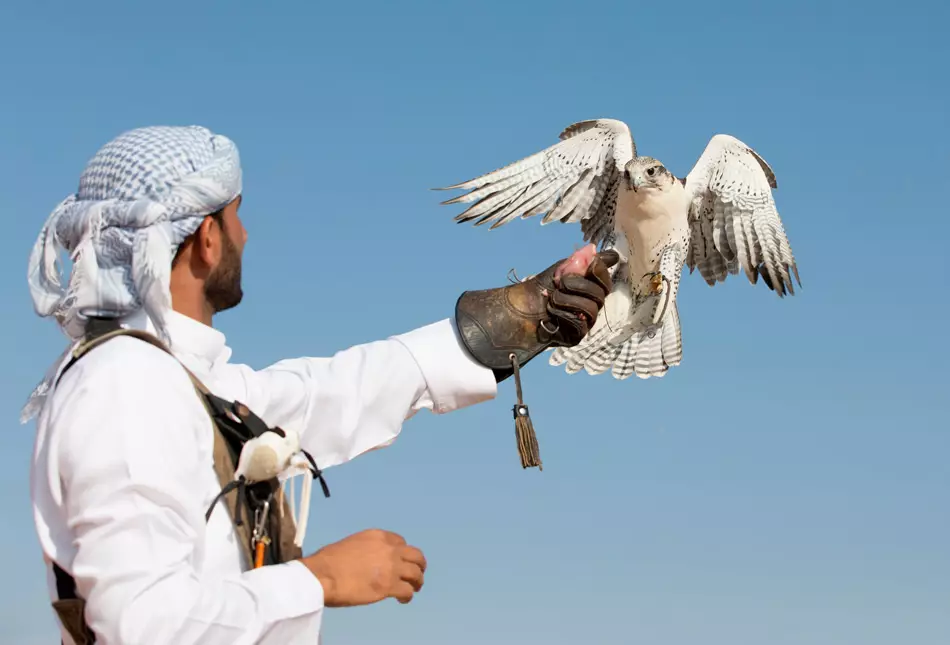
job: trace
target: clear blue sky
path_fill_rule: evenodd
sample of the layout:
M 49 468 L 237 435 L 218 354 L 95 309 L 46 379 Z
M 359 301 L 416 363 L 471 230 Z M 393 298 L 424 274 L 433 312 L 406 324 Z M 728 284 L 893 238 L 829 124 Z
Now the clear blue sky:
M 236 140 L 245 166 L 246 300 L 219 320 L 240 360 L 260 367 L 287 355 L 323 355 L 449 316 L 460 290 L 502 285 L 509 267 L 528 274 L 571 252 L 580 239 L 578 228 L 518 221 L 496 232 L 459 226 L 431 188 L 459 181 L 540 150 L 572 121 L 608 116 L 629 122 L 640 149 L 684 176 L 715 132 L 733 133 L 763 154 L 778 174 L 777 200 L 805 283 L 798 296 L 784 300 L 737 277 L 712 289 L 693 274 L 679 292 L 686 358 L 666 378 L 647 382 L 566 374 L 540 360 L 526 370 L 526 395 L 538 428 L 545 471 L 521 471 L 514 447 L 510 382 L 495 401 L 439 418 L 427 413 L 409 422 L 395 445 L 328 472 L 333 498 L 315 499 L 308 550 L 372 525 L 397 530 L 425 550 L 430 562 L 426 587 L 414 602 L 329 612 L 325 642 L 358 645 L 522 643 L 616 645 L 945 645 L 950 642 L 950 423 L 948 419 L 947 261 L 950 106 L 947 4 L 917 0 L 863 3 L 854 11 L 844 2 L 597 2 L 585 11 L 578 2 L 482 2 L 236 3 L 9 2 L 0 7 L 0 217 L 0 296 L 3 300 L 0 477 L 2 494 L 0 643 L 38 645 L 56 640 L 31 515 L 27 480 L 34 426 L 18 426 L 19 407 L 64 342 L 52 323 L 34 316 L 25 280 L 29 249 L 48 212 L 75 187 L 83 165 L 99 146 L 128 127 L 200 123 Z

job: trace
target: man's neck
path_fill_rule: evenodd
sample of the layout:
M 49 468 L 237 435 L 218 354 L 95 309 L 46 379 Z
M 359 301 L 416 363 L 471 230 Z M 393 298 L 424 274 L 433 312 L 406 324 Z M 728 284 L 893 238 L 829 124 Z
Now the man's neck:
M 178 313 L 197 321 L 209 327 L 213 327 L 213 311 L 206 301 L 196 302 L 191 302 L 181 299 L 177 299 L 172 297 L 172 309 Z
M 225 334 L 211 326 L 206 324 L 198 318 L 174 309 L 165 311 L 164 320 L 170 346 L 177 356 L 181 357 L 187 355 L 200 360 L 205 369 L 219 361 L 227 361 L 231 351 L 227 348 Z

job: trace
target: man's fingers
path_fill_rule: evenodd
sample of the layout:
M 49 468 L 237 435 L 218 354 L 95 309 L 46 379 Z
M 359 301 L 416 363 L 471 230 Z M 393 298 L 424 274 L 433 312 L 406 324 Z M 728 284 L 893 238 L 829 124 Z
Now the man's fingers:
M 607 253 L 611 253 L 614 257 L 610 263 L 605 262 L 603 258 L 598 256 L 591 262 L 585 275 L 590 280 L 595 282 L 603 288 L 605 293 L 609 293 L 612 289 L 613 284 L 608 269 L 615 264 L 619 259 L 619 255 L 614 251 L 608 251 Z
M 589 331 L 590 325 L 586 319 L 586 314 L 582 315 L 578 315 L 566 310 L 561 309 L 557 309 L 549 305 L 547 311 L 560 331 L 558 335 L 569 345 L 573 345 L 581 341 L 585 337 Z
M 411 584 L 404 581 L 400 581 L 395 585 L 391 596 L 401 603 L 406 604 L 412 600 L 415 593 L 415 590 Z
M 594 258 L 599 258 L 602 263 L 608 268 L 612 267 L 620 261 L 620 255 L 615 249 L 611 249 L 599 252 Z
M 568 311 L 577 315 L 583 315 L 587 317 L 587 321 L 590 325 L 596 320 L 599 309 L 598 303 L 589 298 L 571 294 L 559 290 L 552 292 L 550 299 L 550 304 L 553 309 L 558 310 Z M 570 276 L 564 276 L 565 279 Z
M 415 564 L 423 571 L 425 571 L 427 567 L 427 561 L 422 551 L 415 547 L 410 546 L 406 546 L 400 550 L 399 555 L 402 559 Z
M 400 535 L 392 532 L 386 531 L 384 537 L 386 542 L 395 546 L 401 546 L 406 545 L 406 540 Z
M 421 567 L 417 564 L 406 561 L 402 561 L 397 565 L 396 572 L 401 581 L 409 583 L 415 591 L 419 591 L 422 587 L 424 583 L 424 573 Z
M 587 298 L 596 302 L 598 306 L 602 305 L 608 293 L 607 289 L 596 281 L 577 275 L 566 275 L 561 278 L 559 290 L 566 293 Z

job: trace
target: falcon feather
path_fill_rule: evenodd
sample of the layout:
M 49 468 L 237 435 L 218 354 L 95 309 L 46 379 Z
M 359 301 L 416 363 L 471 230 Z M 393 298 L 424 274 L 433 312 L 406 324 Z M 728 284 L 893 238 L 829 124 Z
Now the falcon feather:
M 639 155 L 628 125 L 616 119 L 593 119 L 573 123 L 560 133 L 559 142 L 531 155 L 473 179 L 437 190 L 459 189 L 469 191 L 442 204 L 471 204 L 454 219 L 497 228 L 515 219 L 541 215 L 540 223 L 580 223 L 584 241 L 619 252 L 622 261 L 613 269 L 614 286 L 589 333 L 576 347 L 555 349 L 550 358 L 551 365 L 564 365 L 567 372 L 610 373 L 617 379 L 661 377 L 682 360 L 683 353 L 677 296 L 684 265 L 712 286 L 742 272 L 753 286 L 760 279 L 780 297 L 794 294 L 794 282 L 801 286 L 798 267 L 771 191 L 777 189 L 776 174 L 763 157 L 741 140 L 726 134 L 714 134 L 686 178 L 677 178 L 658 159 Z

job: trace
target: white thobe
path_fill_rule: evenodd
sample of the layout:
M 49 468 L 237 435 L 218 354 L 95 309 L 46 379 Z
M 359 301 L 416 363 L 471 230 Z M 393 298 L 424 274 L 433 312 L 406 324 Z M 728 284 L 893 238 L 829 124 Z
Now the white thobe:
M 74 576 L 78 595 L 86 600 L 86 619 L 102 645 L 214 645 L 318 643 L 323 614 L 323 590 L 317 579 L 299 561 L 251 570 L 238 546 L 227 509 L 219 503 L 207 523 L 204 515 L 221 488 L 213 468 L 213 427 L 184 369 L 171 357 L 139 339 L 120 336 L 91 351 L 64 374 L 37 419 L 37 434 L 31 480 L 35 522 L 47 566 L 51 601 L 57 598 L 51 560 Z M 302 445 L 324 469 L 390 443 L 399 434 L 403 422 L 422 408 L 441 414 L 495 397 L 496 383 L 492 372 L 474 362 L 461 345 L 454 324 L 448 319 L 386 340 L 355 346 L 328 358 L 288 358 L 262 370 L 228 362 L 231 354 L 223 333 L 172 311 L 168 321 L 171 350 L 215 395 L 245 403 L 268 423 L 299 432 Z M 133 317 L 125 326 L 151 329 L 143 317 Z M 73 645 L 67 633 L 61 633 L 65 644 Z

